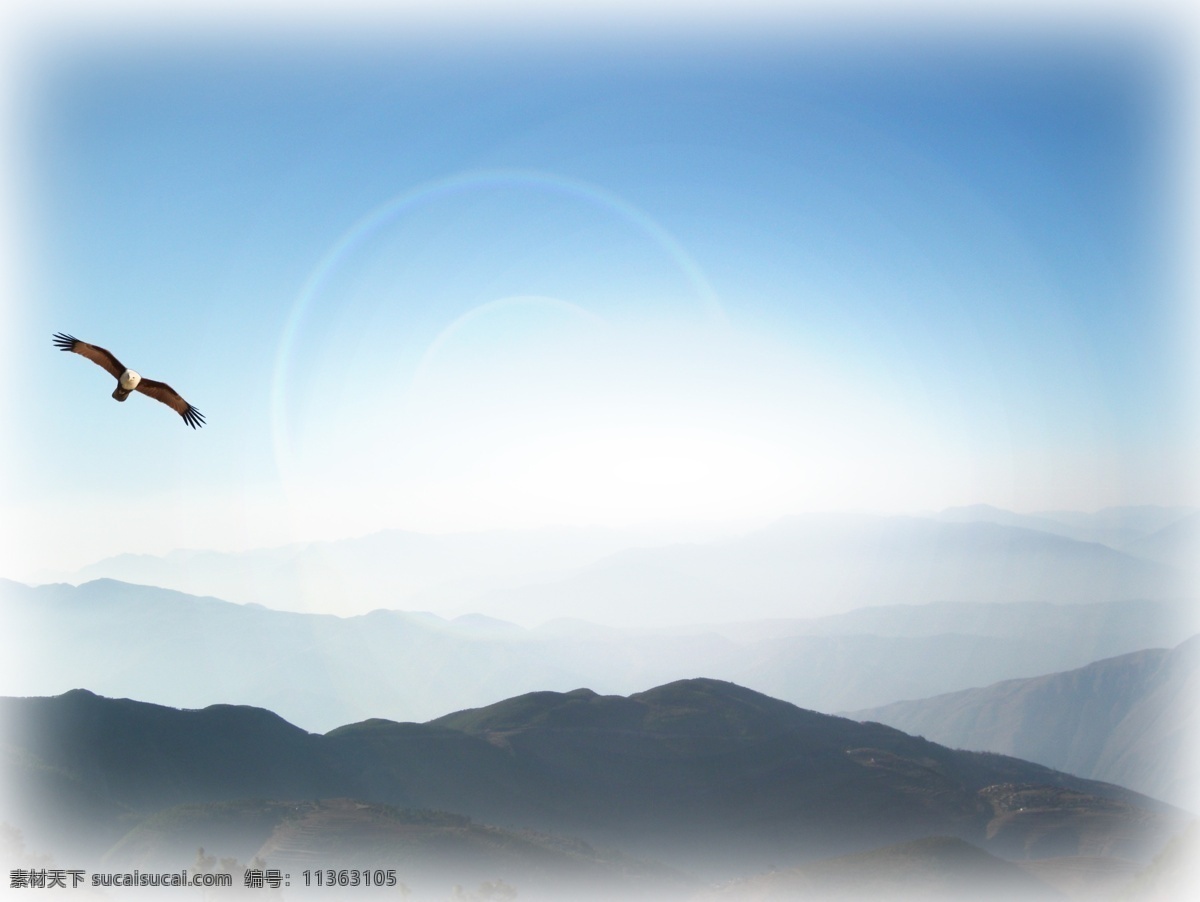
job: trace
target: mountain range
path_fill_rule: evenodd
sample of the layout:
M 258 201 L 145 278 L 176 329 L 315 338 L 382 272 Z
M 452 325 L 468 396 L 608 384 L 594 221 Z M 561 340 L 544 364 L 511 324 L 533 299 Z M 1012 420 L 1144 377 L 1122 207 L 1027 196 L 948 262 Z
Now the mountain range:
M 493 841 L 510 849 L 514 872 L 524 877 L 528 859 L 575 847 L 576 859 L 609 873 L 621 861 L 623 872 L 682 890 L 677 871 L 709 883 L 935 837 L 954 837 L 995 857 L 1024 862 L 1108 860 L 1146 863 L 1189 820 L 1181 811 L 1125 789 L 997 754 L 956 751 L 877 723 L 862 723 L 808 711 L 728 682 L 691 678 L 627 696 L 601 696 L 587 689 L 531 693 L 419 724 L 372 719 L 319 734 L 309 734 L 264 709 L 226 705 L 180 710 L 76 690 L 51 698 L 4 698 L 0 704 L 6 734 L 4 819 L 27 830 L 30 844 L 74 842 L 73 852 L 112 867 L 167 866 L 183 835 L 208 835 L 208 854 L 228 854 L 245 863 L 257 856 L 294 874 L 317 860 L 331 862 L 348 823 L 375 843 L 346 850 L 364 868 L 363 851 L 392 860 L 393 846 L 429 842 L 437 830 L 457 836 L 460 851 L 472 847 L 470 825 L 498 824 Z
M 3 810 L 39 838 L 78 845 L 116 867 L 184 860 L 197 837 L 221 837 L 232 862 L 261 855 L 299 869 L 324 856 L 371 865 L 360 853 L 403 863 L 412 886 L 438 887 L 448 868 L 481 887 L 476 896 L 501 898 L 511 889 L 495 874 L 520 874 L 523 897 L 585 884 L 604 896 L 785 898 L 800 893 L 873 893 L 908 873 L 913 897 L 955 896 L 988 882 L 1091 897 L 1132 877 L 1186 816 L 1118 785 L 1194 808 L 1197 770 L 1191 763 L 1199 640 L 1194 599 L 1200 512 L 1176 507 L 1019 514 L 979 505 L 917 517 L 805 514 L 740 535 L 664 543 L 602 529 L 430 536 L 390 531 L 352 540 L 232 554 L 189 552 L 108 559 L 80 573 L 131 578 L 32 587 L 0 579 L 0 622 L 16 637 L 0 664 L 0 694 L 30 697 L 4 700 L 0 757 L 11 776 Z M 861 723 L 816 712 L 854 711 Z M 241 604 L 211 596 L 216 586 Z
M 1200 690 L 1200 636 L 1195 636 L 1172 649 L 1148 649 L 1099 661 L 1071 671 L 1003 682 L 914 701 L 904 701 L 851 713 L 853 718 L 879 721 L 953 747 L 992 751 L 1016 756 L 1077 774 L 1116 783 L 1164 799 L 1193 805 L 1200 800 L 1200 772 L 1195 763 L 1197 727 L 1196 699 Z
M 1105 545 L 1040 531 L 984 521 L 948 522 L 916 517 L 823 514 L 792 516 L 739 538 L 699 544 L 633 549 L 614 554 L 563 579 L 493 591 L 479 598 L 480 610 L 524 623 L 539 623 L 556 616 L 598 617 L 601 611 L 606 622 L 650 626 L 730 619 L 731 612 L 754 619 L 833 614 L 865 606 L 946 601 L 984 603 L 1039 601 L 1070 604 L 1133 599 L 1176 600 L 1188 598 L 1195 588 L 1186 572 L 1173 566 L 1136 557 Z
M 1195 544 L 1200 538 L 1200 510 L 1182 507 L 1136 506 L 1108 508 L 1093 512 L 1059 510 L 1022 514 L 982 504 L 948 508 L 928 516 L 945 522 L 990 522 L 1050 533 L 1081 541 L 1098 543 L 1140 557 L 1184 567 L 1194 565 Z
M 557 618 L 574 617 L 621 627 L 676 626 L 698 622 L 824 615 L 872 605 L 942 601 L 1086 603 L 1128 599 L 1177 600 L 1193 596 L 1200 513 L 1188 508 L 1122 508 L 1090 514 L 1059 512 L 1025 515 L 980 505 L 921 517 L 830 513 L 792 516 L 736 536 L 662 537 L 599 529 L 504 531 L 434 536 L 389 530 L 358 538 L 241 552 L 176 551 L 164 556 L 120 555 L 55 578 L 74 583 L 106 578 L 288 610 L 350 615 L 378 609 L 429 610 L 448 618 L 477 611 L 532 627 Z
M 538 689 L 567 690 L 586 684 L 604 693 L 620 693 L 699 674 L 732 681 L 808 708 L 830 712 L 859 709 L 1082 666 L 1099 659 L 1146 648 L 1176 645 L 1194 632 L 1186 610 L 1165 602 L 1131 601 L 1073 605 L 1041 603 L 946 603 L 882 606 L 819 618 L 696 624 L 666 629 L 616 629 L 578 621 L 556 621 L 534 629 L 476 615 L 448 621 L 429 614 L 382 611 L 350 617 L 285 612 L 112 581 L 32 587 L 0 580 L 0 615 L 12 634 L 22 636 L 0 663 L 0 694 L 54 695 L 82 685 L 101 693 L 191 708 L 229 700 L 267 708 L 308 729 L 320 730 L 371 717 L 414 721 Z

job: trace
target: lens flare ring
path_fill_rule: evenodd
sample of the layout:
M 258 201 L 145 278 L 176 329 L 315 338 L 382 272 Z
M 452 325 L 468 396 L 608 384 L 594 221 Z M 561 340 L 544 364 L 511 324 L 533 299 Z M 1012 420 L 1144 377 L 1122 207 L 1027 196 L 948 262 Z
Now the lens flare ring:
M 514 187 L 553 194 L 582 202 L 611 215 L 651 240 L 667 256 L 689 284 L 708 323 L 725 326 L 726 316 L 717 295 L 698 265 L 675 237 L 647 213 L 621 197 L 598 186 L 583 181 L 536 170 L 472 170 L 422 184 L 397 195 L 363 215 L 332 244 L 312 270 L 297 295 L 282 326 L 274 363 L 271 387 L 271 422 L 276 468 L 285 487 L 291 484 L 292 446 L 288 412 L 288 394 L 293 381 L 293 359 L 297 342 L 322 290 L 355 253 L 405 213 L 441 200 L 493 188 Z M 602 323 L 604 319 L 569 301 L 538 295 L 519 295 L 489 301 L 461 314 L 441 329 L 420 358 L 415 381 L 438 349 L 464 324 L 511 303 L 548 303 Z

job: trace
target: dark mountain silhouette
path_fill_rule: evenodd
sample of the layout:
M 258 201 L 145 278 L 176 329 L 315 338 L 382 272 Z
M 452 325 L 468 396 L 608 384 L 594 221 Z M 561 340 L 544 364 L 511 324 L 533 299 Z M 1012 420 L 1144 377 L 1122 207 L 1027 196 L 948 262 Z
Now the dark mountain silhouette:
M 699 625 L 659 630 L 616 629 L 561 620 L 533 630 L 476 615 L 449 621 L 428 614 L 382 611 L 350 618 L 292 613 L 104 580 L 75 587 L 63 584 L 33 588 L 0 579 L 0 610 L 10 630 L 24 639 L 8 649 L 0 694 L 53 695 L 83 684 L 100 694 L 192 708 L 230 699 L 266 708 L 309 730 L 322 730 L 374 716 L 410 722 L 538 689 L 568 690 L 583 685 L 619 695 L 700 673 L 726 679 L 812 709 L 830 711 L 854 709 L 1068 669 L 1141 648 L 1177 644 L 1193 632 L 1182 609 L 1163 603 L 1130 601 L 1083 605 L 939 603 L 868 608 L 829 617 Z
M 369 720 L 320 735 L 306 733 L 266 711 L 233 705 L 186 711 L 73 691 L 55 698 L 5 698 L 0 708 L 7 737 L 7 786 L 18 788 L 1 816 L 35 835 L 90 841 L 93 854 L 117 843 L 147 817 L 167 808 L 251 799 L 290 801 L 342 798 L 410 810 L 431 809 L 467 816 L 475 821 L 576 837 L 596 847 L 611 847 L 709 877 L 758 871 L 930 836 L 954 836 L 1004 857 L 1024 859 L 1080 855 L 1148 860 L 1179 827 L 1182 813 L 1117 786 L 1085 780 L 1011 757 L 955 751 L 878 724 L 865 724 L 808 711 L 729 683 L 694 678 L 625 697 L 599 695 L 589 690 L 533 693 L 419 724 Z
M 993 751 L 1016 756 L 1081 775 L 1123 785 L 1182 806 L 1195 804 L 1200 782 L 1194 756 L 1194 739 L 1198 734 L 1195 701 L 1200 690 L 1200 638 L 1195 636 L 1173 649 L 1149 649 L 1100 661 L 1075 670 L 1027 679 L 1005 681 L 991 686 L 853 712 L 851 716 L 880 721 L 954 747 Z

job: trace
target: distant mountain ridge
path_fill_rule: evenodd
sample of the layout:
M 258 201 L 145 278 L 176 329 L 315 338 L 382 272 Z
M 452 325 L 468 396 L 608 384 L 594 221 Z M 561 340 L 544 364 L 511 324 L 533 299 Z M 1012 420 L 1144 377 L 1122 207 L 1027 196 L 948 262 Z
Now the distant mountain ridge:
M 1149 649 L 1099 661 L 1078 669 L 1026 679 L 1010 680 L 985 687 L 852 712 L 852 717 L 879 721 L 950 746 L 1009 754 L 1077 774 L 1116 783 L 1183 805 L 1200 802 L 1200 771 L 1195 762 L 1196 741 L 1200 736 L 1200 720 L 1195 709 L 1200 685 L 1200 636 L 1195 636 L 1172 649 Z
M 1073 603 L 1134 599 L 1177 599 L 1194 593 L 1185 571 L 1190 560 L 1152 535 L 1198 513 L 1191 509 L 1134 509 L 1089 515 L 1060 512 L 1024 516 L 982 506 L 947 510 L 933 517 L 821 514 L 795 515 L 737 537 L 668 543 L 629 533 L 600 530 L 539 530 L 435 536 L 389 530 L 360 538 L 235 553 L 177 551 L 165 556 L 124 555 L 98 562 L 71 575 L 72 582 L 110 578 L 287 610 L 355 614 L 376 609 L 427 609 L 446 616 L 478 611 L 531 626 L 559 617 L 606 618 L 612 626 L 662 626 L 726 618 L 733 609 L 750 618 L 836 613 L 861 606 L 892 603 L 1041 601 Z
M 165 555 L 123 554 L 101 560 L 64 576 L 75 582 L 105 578 L 224 598 L 239 603 L 258 603 L 284 611 L 359 614 L 378 609 L 437 607 L 447 617 L 470 609 L 469 600 L 492 588 L 552 579 L 626 548 L 655 544 L 654 540 L 632 531 L 578 528 L 561 528 L 433 535 L 391 528 L 356 538 L 301 543 L 248 551 L 175 550 Z
M 84 684 L 101 693 L 195 709 L 225 699 L 267 708 L 308 729 L 323 729 L 371 717 L 421 721 L 445 712 L 539 689 L 565 690 L 588 684 L 606 693 L 622 693 L 704 672 L 818 711 L 848 710 L 1067 669 L 1142 648 L 1176 644 L 1192 633 L 1187 611 L 1165 603 L 1129 602 L 1083 605 L 953 603 L 869 608 L 825 618 L 696 625 L 664 630 L 620 630 L 560 620 L 534 630 L 479 615 L 447 621 L 429 614 L 384 611 L 353 617 L 291 613 L 111 581 L 30 588 L 0 579 L 0 613 L 11 632 L 24 637 L 0 662 L 0 694 L 53 695 Z
M 1140 540 L 1146 540 L 1165 530 L 1175 530 L 1183 521 L 1194 521 L 1200 512 L 1190 507 L 1132 506 L 1108 508 L 1093 512 L 1057 510 L 1021 514 L 984 504 L 947 508 L 930 516 L 948 522 L 990 522 L 1033 529 L 1087 542 L 1097 542 L 1119 550 L 1129 550 L 1130 546 Z
M 1124 551 L 1147 560 L 1155 561 L 1183 569 L 1195 576 L 1197 565 L 1200 560 L 1200 513 L 1195 513 L 1174 522 L 1151 534 L 1134 539 L 1123 547 Z
M 1116 786 L 1088 781 L 1009 757 L 955 751 L 878 724 L 864 724 L 805 710 L 723 681 L 691 678 L 621 698 L 587 691 L 534 693 L 420 724 L 370 720 L 322 734 L 307 734 L 267 711 L 232 705 L 183 711 L 76 690 L 54 698 L 0 699 L 7 740 L 5 820 L 24 826 L 39 819 L 51 837 L 69 836 L 98 850 L 110 847 L 149 814 L 183 804 L 202 805 L 239 799 L 305 800 L 344 797 L 409 809 L 437 809 L 489 823 L 518 825 L 625 849 L 701 873 L 728 873 L 730 868 L 812 860 L 929 836 L 956 836 L 1001 856 L 1019 859 L 1088 854 L 1147 860 L 1187 819 L 1176 810 Z

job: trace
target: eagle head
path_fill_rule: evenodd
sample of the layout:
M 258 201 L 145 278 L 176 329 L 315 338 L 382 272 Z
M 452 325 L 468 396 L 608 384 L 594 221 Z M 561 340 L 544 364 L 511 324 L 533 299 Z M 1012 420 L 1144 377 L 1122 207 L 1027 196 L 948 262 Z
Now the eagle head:
M 118 380 L 119 386 L 126 391 L 130 391 L 136 388 L 141 379 L 140 374 L 131 369 L 126 369 L 121 375 Z

